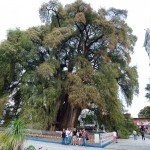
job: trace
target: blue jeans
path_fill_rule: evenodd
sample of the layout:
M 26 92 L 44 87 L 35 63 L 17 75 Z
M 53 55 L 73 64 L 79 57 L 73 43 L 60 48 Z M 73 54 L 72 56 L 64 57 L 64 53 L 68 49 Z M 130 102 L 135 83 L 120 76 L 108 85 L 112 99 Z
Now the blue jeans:
M 66 145 L 66 138 L 62 138 L 62 144 L 65 145 Z
M 83 138 L 83 146 L 86 146 L 87 141 L 86 138 Z
M 69 141 L 69 137 L 66 137 L 66 144 L 67 144 L 71 143 Z
M 145 136 L 143 134 L 142 136 L 142 140 L 145 140 Z
M 72 142 L 72 136 L 70 136 L 68 137 L 69 141 L 68 139 L 70 145 Z
M 134 136 L 134 140 L 137 140 L 137 135 L 132 135 Z

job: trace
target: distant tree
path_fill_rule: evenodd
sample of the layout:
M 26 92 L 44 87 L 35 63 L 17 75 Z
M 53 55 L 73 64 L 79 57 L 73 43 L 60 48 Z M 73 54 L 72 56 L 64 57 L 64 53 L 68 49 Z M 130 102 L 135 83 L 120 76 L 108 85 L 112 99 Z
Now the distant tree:
M 137 134 L 139 130 L 137 126 L 134 124 L 133 120 L 134 119 L 129 116 L 130 115 L 125 114 L 124 117 L 124 121 L 123 119 L 122 125 L 117 127 L 119 131 L 119 137 L 122 138 L 129 138 L 129 135 L 131 135 L 134 129 L 135 130 L 137 131 Z
M 127 114 L 125 114 L 124 126 L 127 130 L 129 132 L 132 134 L 133 130 L 138 130 L 138 128 L 133 121 L 133 117 L 132 119 L 131 116 Z
M 143 110 L 142 108 L 138 114 L 138 117 L 141 118 L 150 118 L 150 106 L 147 106 L 143 108 Z
M 95 113 L 103 120 L 107 119 L 107 124 L 119 124 L 122 120 L 123 117 L 122 112 L 123 107 L 122 102 L 119 98 L 119 88 L 120 88 L 125 98 L 128 105 L 132 104 L 133 95 L 138 93 L 138 77 L 136 67 L 129 65 L 131 60 L 130 54 L 132 54 L 135 43 L 137 39 L 132 33 L 132 29 L 127 25 L 125 21 L 127 17 L 127 11 L 113 8 L 106 10 L 102 8 L 97 11 L 94 11 L 89 4 L 87 4 L 81 0 L 78 0 L 71 4 L 69 4 L 64 7 L 56 0 L 51 1 L 43 4 L 40 9 L 39 12 L 41 20 L 45 25 L 38 27 L 32 27 L 25 31 L 20 31 L 19 29 L 8 31 L 7 40 L 1 43 L 0 48 L 0 94 L 1 98 L 0 103 L 5 104 L 5 116 L 16 115 L 25 119 L 29 126 L 29 127 L 49 129 L 55 127 L 59 129 L 76 126 L 78 121 L 78 117 L 83 109 L 87 108 L 92 110 L 91 103 L 95 104 L 99 113 Z M 13 108 L 9 103 L 11 99 L 14 103 Z
M 146 88 L 145 89 L 147 92 L 145 96 L 146 98 L 150 100 L 150 84 L 147 84 Z

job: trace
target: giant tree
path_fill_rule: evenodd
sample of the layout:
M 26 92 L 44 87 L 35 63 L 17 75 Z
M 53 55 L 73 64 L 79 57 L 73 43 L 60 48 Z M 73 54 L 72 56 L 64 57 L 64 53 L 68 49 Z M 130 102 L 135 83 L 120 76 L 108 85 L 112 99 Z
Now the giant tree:
M 1 65 L 0 66 L 0 74 L 0 86 L 1 94 L 4 102 L 6 99 L 6 94 L 12 93 L 11 98 L 15 103 L 13 111 L 16 115 L 19 115 L 29 121 L 34 123 L 34 127 L 50 128 L 50 127 L 54 126 L 60 129 L 64 127 L 71 127 L 75 126 L 82 109 L 86 108 L 91 109 L 91 104 L 94 103 L 97 107 L 102 118 L 108 117 L 109 122 L 117 123 L 122 117 L 122 112 L 123 106 L 118 94 L 120 88 L 125 98 L 128 105 L 132 105 L 133 94 L 138 94 L 138 84 L 136 67 L 129 65 L 131 60 L 130 56 L 133 52 L 133 49 L 137 38 L 132 33 L 132 29 L 126 24 L 125 20 L 127 16 L 127 11 L 111 8 L 107 10 L 103 9 L 99 9 L 97 12 L 92 9 L 90 5 L 80 0 L 63 7 L 58 1 L 54 0 L 42 5 L 39 11 L 41 21 L 45 23 L 45 25 L 38 27 L 33 27 L 25 31 L 15 30 L 8 33 L 7 40 L 0 45 L 0 53 L 3 57 L 0 58 Z M 17 111 L 21 109 L 20 113 Z

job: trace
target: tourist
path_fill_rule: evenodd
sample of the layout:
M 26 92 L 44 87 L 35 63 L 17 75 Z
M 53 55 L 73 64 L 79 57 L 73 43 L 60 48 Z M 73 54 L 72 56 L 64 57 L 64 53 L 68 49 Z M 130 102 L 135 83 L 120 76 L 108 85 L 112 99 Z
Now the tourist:
M 77 131 L 75 127 L 73 130 L 73 134 L 72 132 L 73 136 L 72 139 L 72 143 L 73 145 L 77 145 Z
M 113 141 L 117 143 L 118 143 L 117 138 L 117 133 L 115 129 L 113 132 Z
M 69 134 L 70 132 L 68 128 L 66 130 L 66 144 L 69 144 Z
M 82 139 L 82 130 L 81 130 L 77 133 L 79 134 L 78 139 L 78 145 L 82 145 L 83 144 Z
M 145 140 L 145 134 L 144 129 L 140 129 L 142 130 L 139 132 L 141 132 L 142 140 Z
M 88 136 L 86 131 L 85 130 L 84 128 L 82 134 L 83 142 L 83 146 L 86 146 Z
M 136 130 L 133 130 L 133 134 L 134 140 L 137 140 L 137 134 Z
M 68 135 L 69 140 L 69 144 L 72 144 L 72 137 L 73 133 L 72 135 L 72 129 L 70 129 L 70 131 Z
M 65 129 L 63 129 L 62 134 L 62 144 L 65 145 L 66 143 L 66 133 Z

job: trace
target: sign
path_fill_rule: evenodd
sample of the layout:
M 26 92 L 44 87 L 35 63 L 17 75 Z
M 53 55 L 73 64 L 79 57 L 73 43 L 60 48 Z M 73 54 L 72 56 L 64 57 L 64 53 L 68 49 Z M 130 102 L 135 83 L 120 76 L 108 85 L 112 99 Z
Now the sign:
M 150 126 L 150 122 L 137 122 L 138 127 L 139 126 L 143 125 L 144 126 Z
M 100 141 L 99 134 L 94 134 L 94 141 L 95 143 L 99 143 Z

